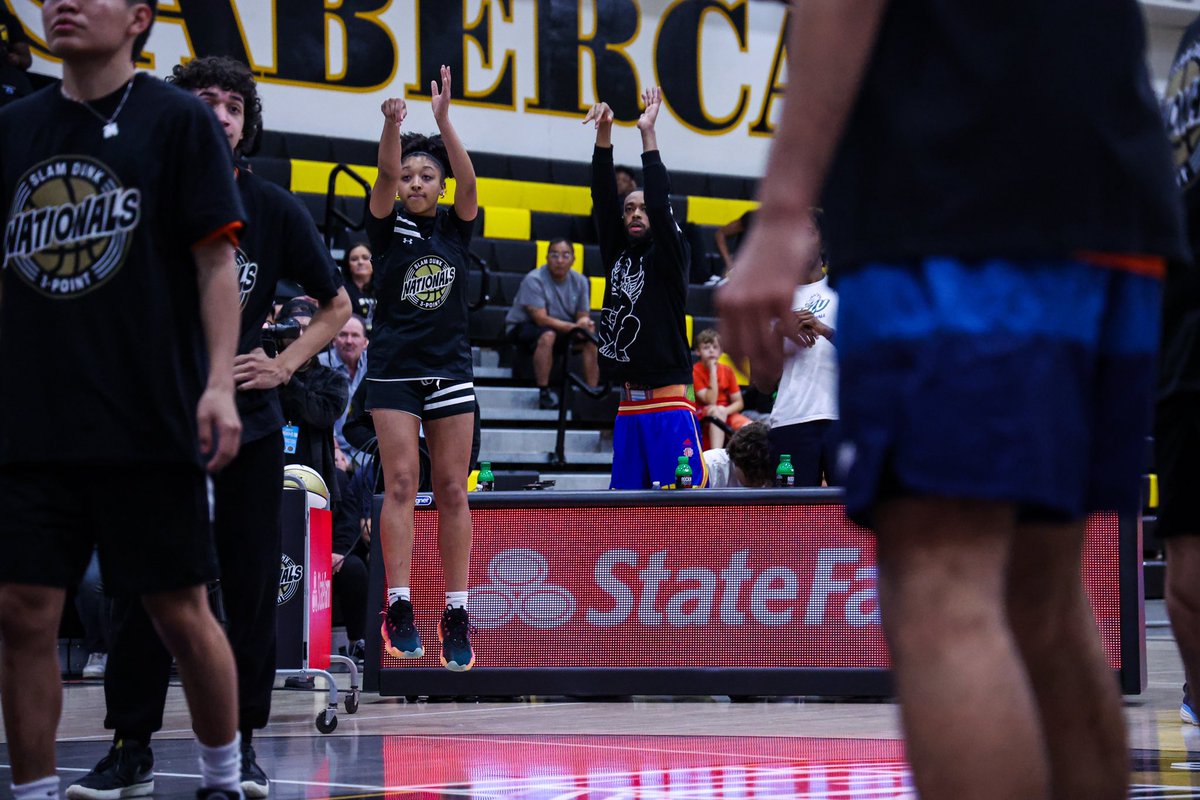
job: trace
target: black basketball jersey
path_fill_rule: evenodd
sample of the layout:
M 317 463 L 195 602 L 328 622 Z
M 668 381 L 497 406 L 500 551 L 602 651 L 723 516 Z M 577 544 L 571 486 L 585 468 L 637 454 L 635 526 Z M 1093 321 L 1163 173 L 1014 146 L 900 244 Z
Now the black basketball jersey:
M 246 217 L 235 186 L 230 148 L 211 111 L 191 94 L 139 73 L 116 120 L 118 134 L 105 139 L 102 119 L 50 86 L 0 110 L 0 208 L 5 216 L 0 330 L 0 464 L 172 462 L 199 463 L 195 422 L 197 404 L 208 375 L 193 245 L 239 227 Z M 124 93 L 125 87 L 90 104 L 105 120 L 114 113 Z
M 244 169 L 238 169 L 237 184 L 249 220 L 236 253 L 242 311 L 238 354 L 248 353 L 262 345 L 262 327 L 272 307 L 277 282 L 282 278 L 298 283 L 306 294 L 322 302 L 333 299 L 342 284 L 341 276 L 319 236 L 312 219 L 292 194 Z M 251 442 L 280 429 L 284 422 L 277 393 L 274 389 L 237 392 L 238 408 L 243 424 L 243 442 Z
M 463 222 L 452 208 L 439 207 L 434 218 L 409 215 L 401 205 L 385 220 L 370 216 L 367 229 L 373 253 L 382 254 L 375 260 L 374 282 L 377 300 L 372 327 L 368 379 L 472 378 L 472 369 L 468 329 L 467 269 L 469 262 L 468 249 L 475 221 Z

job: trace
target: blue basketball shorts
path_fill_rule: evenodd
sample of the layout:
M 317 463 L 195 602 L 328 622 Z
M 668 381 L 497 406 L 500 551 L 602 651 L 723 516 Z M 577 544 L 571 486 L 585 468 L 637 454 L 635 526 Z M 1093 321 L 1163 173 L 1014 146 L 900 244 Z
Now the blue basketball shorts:
M 987 500 L 1014 504 L 1021 521 L 1071 522 L 1095 510 L 1137 511 L 1151 407 L 1161 287 L 1155 278 L 1075 261 L 1013 262 L 1000 260 L 965 263 L 954 259 L 932 258 L 917 264 L 868 266 L 841 279 L 838 332 L 841 419 L 845 440 L 838 461 L 846 482 L 847 513 L 858 523 L 870 526 L 872 510 L 884 499 L 914 495 Z
M 664 489 L 674 486 L 679 456 L 686 456 L 693 472 L 693 488 L 707 487 L 707 480 L 700 443 L 701 439 L 694 406 L 686 397 L 668 398 L 621 402 L 615 423 L 613 446 L 614 451 L 610 489 L 651 489 L 656 480 Z

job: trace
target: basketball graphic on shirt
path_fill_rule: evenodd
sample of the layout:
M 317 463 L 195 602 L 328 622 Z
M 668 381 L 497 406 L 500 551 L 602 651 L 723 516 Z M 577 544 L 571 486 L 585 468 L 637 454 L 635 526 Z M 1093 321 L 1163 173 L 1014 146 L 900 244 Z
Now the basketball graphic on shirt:
M 438 255 L 428 255 L 418 259 L 408 268 L 403 284 L 402 297 L 423 310 L 433 310 L 442 306 L 448 297 L 455 278 L 456 269 Z
M 1177 170 L 1177 181 L 1181 187 L 1189 187 L 1200 174 L 1200 42 L 1196 42 L 1178 57 L 1169 76 L 1162 106 Z
M 111 169 L 97 160 L 84 157 L 59 156 L 34 166 L 18 180 L 5 228 L 5 266 L 11 267 L 38 292 L 56 298 L 78 297 L 100 286 L 113 276 L 123 264 L 132 240 L 132 232 L 140 220 L 140 190 L 123 188 Z

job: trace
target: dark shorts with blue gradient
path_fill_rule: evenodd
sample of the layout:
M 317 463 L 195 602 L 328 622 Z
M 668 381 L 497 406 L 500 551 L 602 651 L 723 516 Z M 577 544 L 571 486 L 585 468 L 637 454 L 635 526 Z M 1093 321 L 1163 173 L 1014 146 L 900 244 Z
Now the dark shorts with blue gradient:
M 846 473 L 846 510 L 855 521 L 870 526 L 873 508 L 889 498 L 914 495 L 991 500 L 1015 504 L 1021 520 L 1069 521 L 1096 510 L 1136 511 L 1150 416 L 1161 284 L 1154 278 L 1070 260 L 1015 264 L 1004 260 L 968 263 L 952 259 L 930 259 L 918 265 L 871 265 L 840 280 L 839 348 L 841 420 L 846 441 L 838 458 Z

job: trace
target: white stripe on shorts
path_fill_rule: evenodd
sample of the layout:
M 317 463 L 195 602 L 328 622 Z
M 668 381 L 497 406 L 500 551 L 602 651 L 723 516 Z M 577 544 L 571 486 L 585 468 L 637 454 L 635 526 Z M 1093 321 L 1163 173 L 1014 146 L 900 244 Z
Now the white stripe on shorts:
M 431 410 L 442 407 L 447 406 L 464 403 L 472 402 L 476 399 L 473 394 L 462 396 L 463 397 L 453 398 L 433 403 L 427 403 L 423 406 L 423 410 Z
M 452 393 L 467 390 L 473 390 L 473 382 L 465 382 L 463 383 L 455 384 L 445 388 L 437 390 L 428 395 L 427 399 L 432 399 Z

